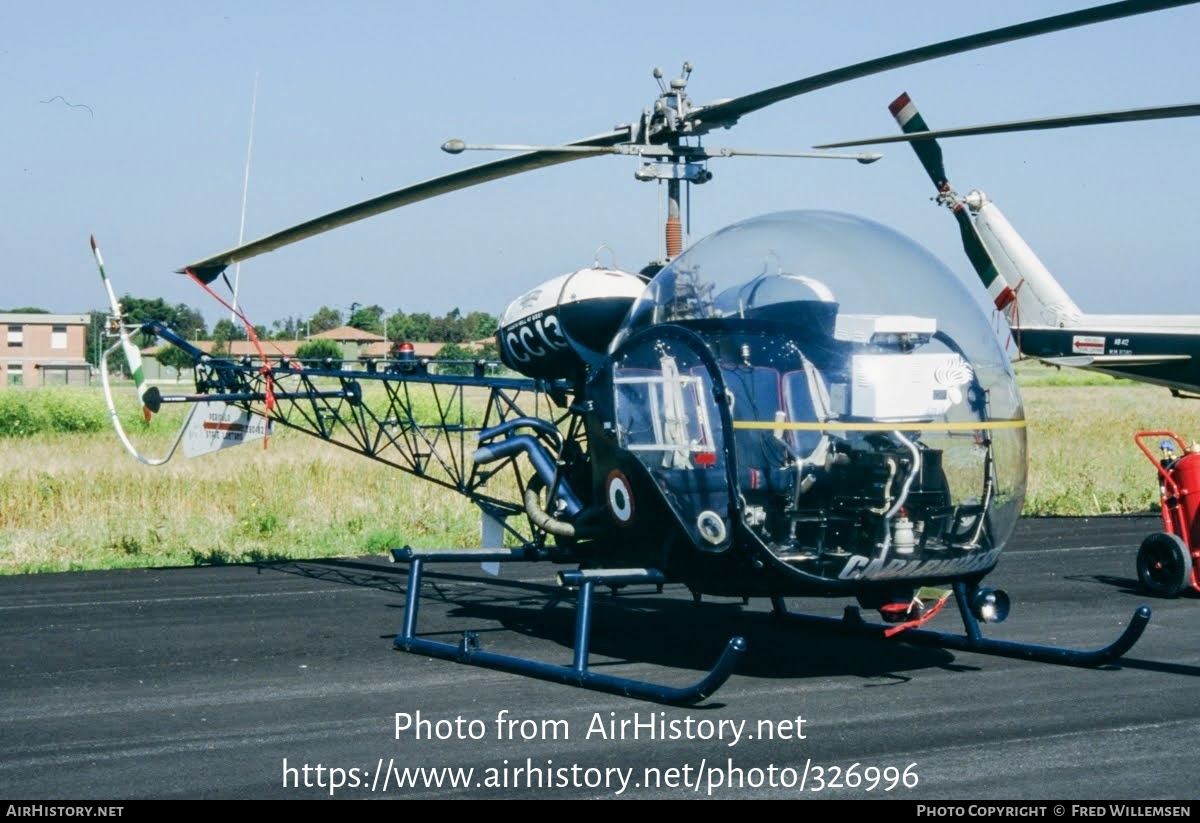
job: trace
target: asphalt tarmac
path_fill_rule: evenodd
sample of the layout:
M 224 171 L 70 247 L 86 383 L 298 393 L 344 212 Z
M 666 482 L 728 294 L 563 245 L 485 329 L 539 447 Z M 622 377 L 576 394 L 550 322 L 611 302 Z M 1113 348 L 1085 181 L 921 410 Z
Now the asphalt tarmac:
M 1023 520 L 988 581 L 1013 599 L 1009 620 L 982 627 L 985 638 L 1083 650 L 1103 648 L 1117 638 L 1142 604 L 1152 608 L 1150 622 L 1138 643 L 1112 666 L 1080 667 L 821 632 L 775 621 L 766 600 L 694 599 L 682 587 L 628 589 L 595 597 L 590 671 L 679 687 L 700 680 L 732 636 L 744 637 L 747 649 L 727 683 L 696 706 L 669 706 L 396 650 L 405 601 L 406 567 L 383 557 L 174 569 L 0 577 L 0 796 L 6 800 L 269 799 L 655 799 L 1190 800 L 1200 797 L 1192 748 L 1200 723 L 1200 597 L 1189 590 L 1177 599 L 1155 599 L 1137 590 L 1135 556 L 1143 537 L 1162 528 L 1157 516 Z M 452 643 L 472 629 L 484 650 L 570 666 L 576 607 L 549 563 L 506 566 L 497 578 L 470 564 L 427 565 L 416 633 Z M 847 601 L 789 601 L 792 608 L 837 617 Z M 962 622 L 950 605 L 928 625 L 939 632 L 962 634 Z

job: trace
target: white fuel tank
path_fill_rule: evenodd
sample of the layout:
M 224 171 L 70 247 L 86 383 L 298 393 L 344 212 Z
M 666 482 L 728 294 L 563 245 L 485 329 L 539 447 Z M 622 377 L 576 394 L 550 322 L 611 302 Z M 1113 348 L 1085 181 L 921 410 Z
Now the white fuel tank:
M 574 377 L 587 364 L 602 358 L 632 304 L 645 288 L 646 280 L 637 275 L 615 269 L 587 268 L 553 278 L 530 290 L 510 303 L 501 319 L 497 336 L 503 362 L 511 368 L 529 377 L 556 379 Z

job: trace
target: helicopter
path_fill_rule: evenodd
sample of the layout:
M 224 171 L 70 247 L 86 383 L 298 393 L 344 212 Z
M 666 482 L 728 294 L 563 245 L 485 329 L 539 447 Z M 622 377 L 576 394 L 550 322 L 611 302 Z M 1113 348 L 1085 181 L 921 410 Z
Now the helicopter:
M 403 623 L 393 645 L 401 651 L 667 704 L 692 705 L 712 695 L 731 676 L 746 648 L 744 637 L 732 635 L 710 670 L 694 684 L 678 686 L 596 672 L 589 667 L 593 596 L 598 588 L 685 586 L 695 597 L 766 598 L 779 619 L 798 626 L 1059 664 L 1096 667 L 1119 658 L 1137 642 L 1151 618 L 1149 607 L 1138 607 L 1117 639 L 1101 649 L 1081 650 L 985 638 L 980 627 L 1009 617 L 1009 595 L 984 584 L 1017 526 L 1026 490 L 1025 415 L 1011 363 L 972 292 L 929 251 L 889 226 L 839 211 L 795 210 L 748 217 L 683 248 L 680 213 L 682 185 L 708 181 L 706 161 L 744 152 L 702 146 L 701 137 L 773 103 L 859 77 L 963 51 L 1188 3 L 1124 0 L 912 49 L 710 105 L 692 105 L 684 75 L 666 83 L 658 70 L 660 95 L 636 122 L 559 146 L 488 146 L 518 154 L 413 184 L 183 266 L 179 271 L 209 292 L 230 265 L 385 211 L 507 176 L 606 153 L 645 157 L 638 176 L 665 181 L 668 193 L 667 258 L 635 273 L 597 265 L 546 280 L 510 302 L 498 325 L 499 362 L 477 359 L 461 374 L 409 351 L 364 369 L 270 357 L 245 323 L 260 356 L 228 359 L 209 355 L 161 322 L 125 325 L 94 237 L 91 246 L 112 307 L 110 352 L 124 350 L 145 415 L 182 403 L 191 410 L 165 457 L 148 457 L 137 450 L 114 407 L 105 356 L 100 370 L 113 422 L 127 450 L 151 466 L 170 460 L 180 442 L 268 436 L 270 427 L 294 429 L 419 477 L 469 499 L 481 511 L 481 545 L 447 549 L 392 548 L 391 559 L 408 568 Z M 493 568 L 513 563 L 550 563 L 577 600 L 572 662 L 566 665 L 490 652 L 472 630 L 450 643 L 417 632 L 423 573 L 429 564 L 469 561 Z M 191 356 L 195 391 L 170 395 L 144 380 L 130 335 L 140 330 Z M 787 600 L 812 597 L 852 600 L 840 619 L 793 610 Z M 961 635 L 926 628 L 952 598 L 964 626 Z M 442 147 L 452 154 L 473 148 L 454 139 Z M 841 155 L 868 164 L 876 154 Z
M 931 131 L 906 91 L 888 105 L 903 134 L 824 144 L 815 148 L 828 148 L 908 142 L 937 189 L 936 201 L 955 214 L 966 256 L 1009 326 L 1019 354 L 1055 366 L 1077 368 L 1168 388 L 1175 397 L 1200 397 L 1200 315 L 1172 314 L 1099 315 L 1083 312 L 987 194 L 977 188 L 961 196 L 949 182 L 937 138 L 955 137 L 1119 123 L 1200 115 L 1200 104 L 1186 104 L 1024 120 Z

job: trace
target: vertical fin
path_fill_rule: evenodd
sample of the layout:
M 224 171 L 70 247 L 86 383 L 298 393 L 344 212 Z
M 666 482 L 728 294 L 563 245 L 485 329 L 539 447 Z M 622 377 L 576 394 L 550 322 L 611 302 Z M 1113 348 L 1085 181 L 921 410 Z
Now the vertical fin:
M 1016 285 L 1017 300 L 1005 313 L 1011 324 L 1014 319 L 1008 316 L 1019 308 L 1020 318 L 1027 324 L 1036 323 L 1060 328 L 1075 325 L 1082 319 L 1083 313 L 997 207 L 981 191 L 971 191 L 966 198 L 969 208 L 975 214 L 974 223 L 982 242 L 1005 277 Z

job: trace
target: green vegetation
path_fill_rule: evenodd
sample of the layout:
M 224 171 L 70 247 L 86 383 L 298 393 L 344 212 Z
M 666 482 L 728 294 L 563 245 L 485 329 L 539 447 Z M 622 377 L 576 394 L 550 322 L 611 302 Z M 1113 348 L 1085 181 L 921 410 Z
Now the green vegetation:
M 305 343 L 299 346 L 296 351 L 296 358 L 303 362 L 315 362 L 324 365 L 324 361 L 328 361 L 328 369 L 340 369 L 342 365 L 344 354 L 342 346 L 333 340 L 325 339 L 317 339 Z
M 1021 388 L 1064 386 L 1131 386 L 1138 385 L 1133 381 L 1111 377 L 1106 375 L 1074 368 L 1053 367 L 1035 360 L 1024 360 L 1017 363 L 1015 369 Z
M 496 334 L 499 319 L 485 312 L 474 311 L 464 315 L 457 307 L 441 317 L 422 312 L 407 314 L 399 309 L 389 311 L 376 304 L 367 306 L 356 302 L 350 305 L 348 316 L 340 309 L 323 305 L 308 317 L 294 316 L 274 320 L 268 325 L 254 325 L 255 335 L 261 340 L 298 340 L 311 337 L 344 325 L 384 336 L 390 341 L 434 342 L 450 344 L 462 344 L 485 340 Z M 214 354 L 228 353 L 230 341 L 246 340 L 248 336 L 246 326 L 227 317 L 217 320 L 210 332 L 199 310 L 182 303 L 173 305 L 160 298 L 141 298 L 126 293 L 120 300 L 126 322 L 133 325 L 152 320 L 161 322 L 189 341 L 211 340 L 214 344 L 211 350 Z M 98 367 L 102 350 L 101 341 L 107 339 L 109 312 L 108 308 L 89 312 L 86 357 L 89 363 Z M 163 346 L 155 356 L 164 366 L 187 369 L 191 364 L 187 357 L 171 346 Z M 122 373 L 123 359 L 115 352 L 109 359 L 110 370 L 116 374 Z M 135 335 L 135 343 L 142 348 L 156 345 L 152 336 Z M 26 307 L 6 311 L 26 313 L 47 313 L 46 308 Z
M 0 392 L 0 574 L 124 567 L 176 566 L 379 553 L 404 544 L 427 547 L 472 545 L 479 535 L 479 513 L 462 498 L 444 488 L 290 430 L 279 430 L 268 442 L 189 460 L 180 456 L 161 467 L 142 466 L 127 453 L 112 431 L 102 394 L 97 388 L 49 388 Z M 1137 431 L 1173 431 L 1189 443 L 1200 436 L 1200 402 L 1173 398 L 1166 389 L 1023 363 L 1018 366 L 1027 423 L 1029 458 L 1026 516 L 1086 516 L 1157 511 L 1158 489 L 1155 469 L 1132 439 Z M 145 425 L 128 390 L 120 419 L 145 456 L 164 455 L 179 425 L 184 409 L 171 405 Z M 385 401 L 380 390 L 363 398 L 373 407 Z
M 0 390 L 0 438 L 29 438 L 34 436 L 70 433 L 101 433 L 112 436 L 112 430 L 108 411 L 101 392 L 97 389 L 74 387 L 49 387 L 34 391 L 18 390 Z M 144 422 L 138 409 L 131 406 L 122 413 L 122 425 L 129 426 Z M 154 432 L 168 431 L 166 422 L 157 421 L 150 427 Z
M 498 318 L 484 312 L 474 311 L 464 315 L 457 307 L 441 317 L 422 312 L 407 314 L 399 309 L 389 311 L 377 304 L 368 306 L 354 301 L 345 316 L 340 308 L 322 306 L 308 317 L 291 316 L 253 327 L 259 340 L 298 340 L 301 336 L 310 337 L 346 325 L 376 334 L 383 334 L 390 340 L 453 343 L 465 343 L 485 339 L 495 334 L 498 327 Z M 211 340 L 224 342 L 247 339 L 246 327 L 227 317 L 217 321 L 210 333 L 200 312 L 185 304 L 170 305 L 163 298 L 140 298 L 126 293 L 120 300 L 126 321 L 133 325 L 152 320 L 160 321 L 188 340 Z M 108 310 L 92 311 L 88 341 L 100 340 L 106 325 Z M 9 309 L 16 312 L 46 313 L 44 308 Z M 97 354 L 94 344 L 88 351 L 89 362 L 94 361 Z M 154 340 L 145 339 L 137 341 L 143 347 L 153 345 Z

